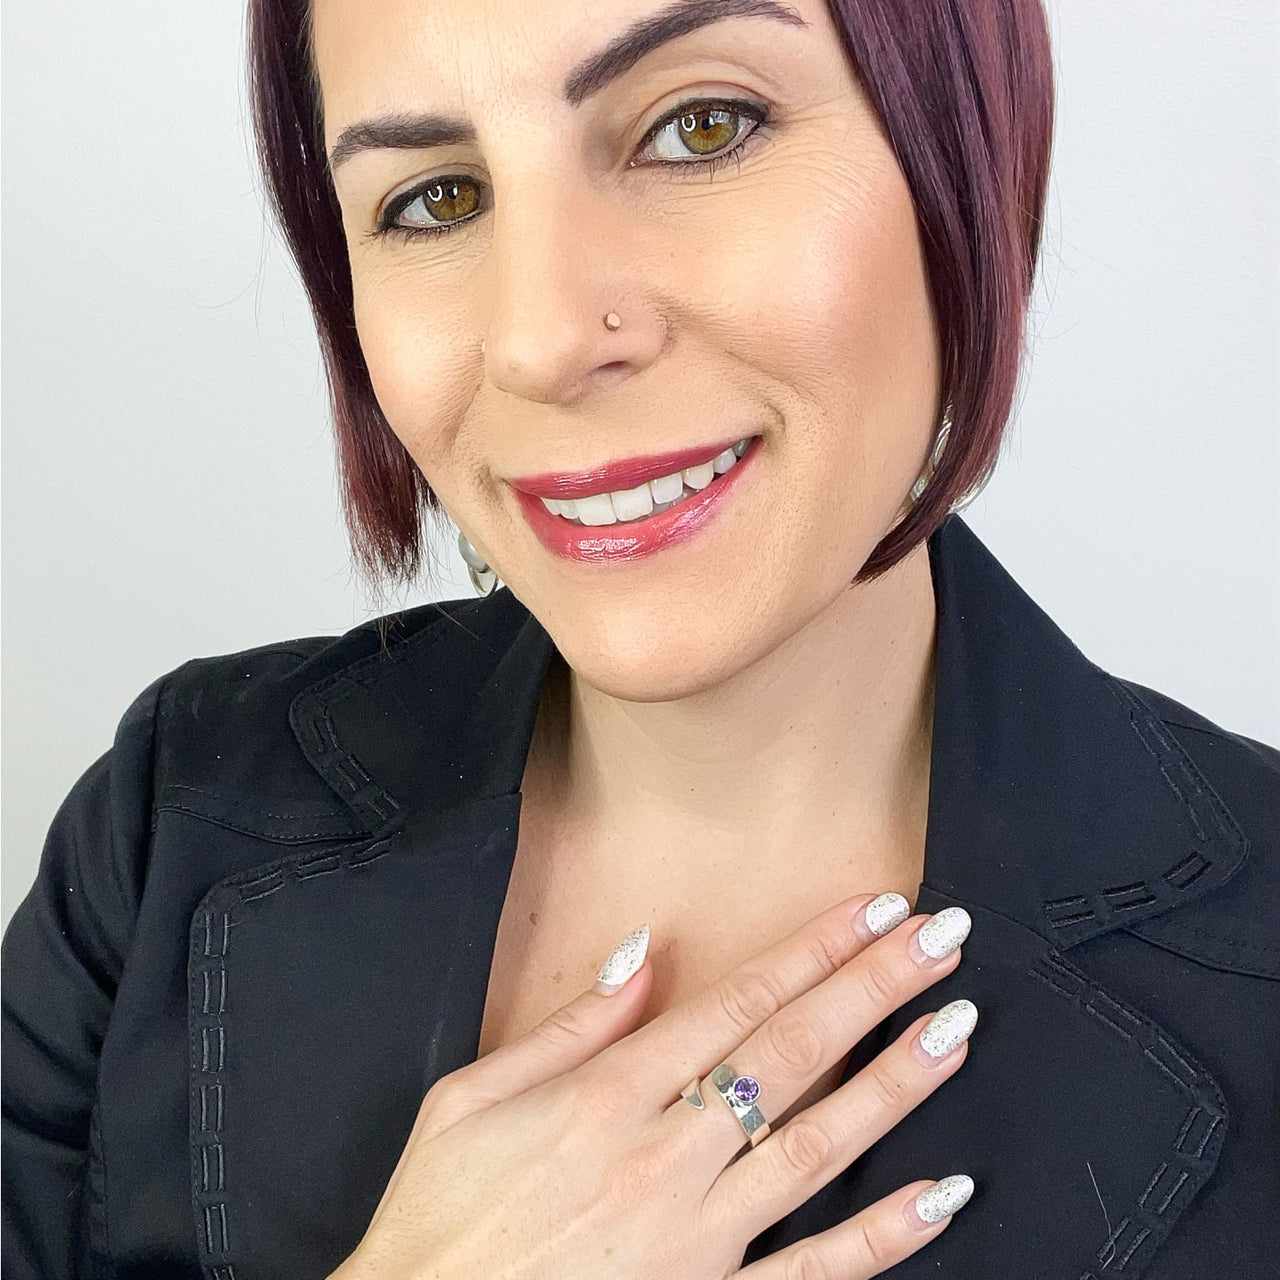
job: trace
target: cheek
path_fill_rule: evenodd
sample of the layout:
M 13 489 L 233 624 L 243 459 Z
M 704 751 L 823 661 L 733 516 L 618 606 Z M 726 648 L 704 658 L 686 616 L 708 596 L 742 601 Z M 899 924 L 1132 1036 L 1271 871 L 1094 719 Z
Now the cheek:
M 817 164 L 801 167 L 790 198 L 756 202 L 760 220 L 729 272 L 708 283 L 711 295 L 733 300 L 732 349 L 750 379 L 763 374 L 769 394 L 781 396 L 791 497 L 825 539 L 836 524 L 851 553 L 867 555 L 896 515 L 928 449 L 939 388 L 940 360 L 936 328 L 914 207 L 900 170 L 890 152 L 868 155 L 864 150 L 854 162 L 826 152 Z
M 445 303 L 424 304 L 424 299 L 440 297 L 422 272 L 408 270 L 355 273 L 353 284 L 354 314 L 358 336 L 376 399 L 393 432 L 432 484 L 440 482 L 452 454 L 459 423 L 474 388 L 474 357 L 454 335 L 465 331 Z

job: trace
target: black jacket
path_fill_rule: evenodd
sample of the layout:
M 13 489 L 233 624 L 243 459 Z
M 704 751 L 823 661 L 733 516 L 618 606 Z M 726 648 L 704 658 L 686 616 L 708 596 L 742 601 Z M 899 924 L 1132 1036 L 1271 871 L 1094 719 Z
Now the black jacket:
M 552 641 L 505 588 L 490 598 L 416 607 L 392 616 L 385 648 L 376 625 L 189 662 L 155 681 L 128 707 L 111 748 L 82 775 L 54 817 L 35 886 L 16 912 L 4 941 L 4 1263 L 6 1280 L 35 1275 L 290 1280 L 324 1277 L 359 1241 L 404 1146 L 426 1088 L 476 1056 L 492 949 L 516 844 L 520 782 Z M 753 1241 L 745 1262 L 827 1228 L 909 1181 L 967 1171 L 977 1191 L 946 1231 L 889 1274 L 955 1280 L 1269 1280 L 1280 1274 L 1280 937 L 1280 751 L 1221 729 L 1182 705 L 1091 665 L 954 515 L 929 542 L 938 614 L 936 702 L 926 860 L 917 911 L 964 904 L 974 921 L 959 968 L 893 1014 L 852 1051 L 850 1075 L 925 1011 L 964 995 L 981 1011 L 965 1067 L 808 1202 Z

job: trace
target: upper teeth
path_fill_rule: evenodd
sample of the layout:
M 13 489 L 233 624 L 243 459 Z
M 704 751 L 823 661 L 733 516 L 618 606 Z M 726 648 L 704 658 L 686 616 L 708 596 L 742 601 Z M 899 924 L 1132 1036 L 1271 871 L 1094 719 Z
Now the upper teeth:
M 717 474 L 727 472 L 745 452 L 750 442 L 750 437 L 739 441 L 708 462 L 657 478 L 631 489 L 601 493 L 573 499 L 542 498 L 543 505 L 553 514 L 591 526 L 633 521 L 667 509 L 682 499 L 705 488 Z

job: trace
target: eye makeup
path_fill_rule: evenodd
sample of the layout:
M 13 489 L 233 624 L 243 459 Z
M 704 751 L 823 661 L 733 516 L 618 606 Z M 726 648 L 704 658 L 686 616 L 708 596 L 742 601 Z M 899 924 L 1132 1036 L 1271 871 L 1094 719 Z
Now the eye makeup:
M 707 97 L 692 99 L 664 115 L 646 134 L 640 148 L 641 153 L 666 129 L 683 118 L 710 111 L 727 112 L 741 120 L 754 122 L 754 127 L 738 132 L 733 142 L 710 156 L 685 160 L 656 159 L 642 162 L 633 158 L 627 168 L 659 167 L 670 171 L 686 170 L 711 175 L 717 169 L 731 162 L 739 162 L 747 152 L 762 144 L 776 124 L 772 109 L 767 103 L 736 99 Z M 386 206 L 374 231 L 367 233 L 366 238 L 381 240 L 396 237 L 406 242 L 421 236 L 443 235 L 477 218 L 491 206 L 486 204 L 474 213 L 460 219 L 406 226 L 396 221 L 404 211 L 421 198 L 443 200 L 445 190 L 453 184 L 466 183 L 481 187 L 481 181 L 464 174 L 447 174 L 430 177 L 392 198 Z M 430 194 L 438 188 L 440 196 Z

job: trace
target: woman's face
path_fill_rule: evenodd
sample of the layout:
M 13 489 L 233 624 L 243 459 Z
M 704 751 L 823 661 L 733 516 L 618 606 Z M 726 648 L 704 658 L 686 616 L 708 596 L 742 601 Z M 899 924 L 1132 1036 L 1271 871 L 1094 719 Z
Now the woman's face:
M 379 141 L 362 123 L 400 117 L 399 144 L 349 148 L 333 169 L 349 250 L 358 334 L 381 409 L 447 510 L 512 591 L 544 624 L 571 667 L 604 693 L 641 702 L 683 697 L 719 683 L 770 653 L 840 597 L 900 512 L 930 448 L 939 390 L 937 338 L 912 202 L 901 172 L 822 1 L 605 0 L 314 0 L 315 54 L 324 105 L 325 145 Z M 583 78 L 574 71 L 617 39 L 672 11 L 685 15 L 678 35 Z M 432 144 L 412 118 L 430 113 L 471 126 L 475 136 Z M 697 465 L 743 439 L 753 443 L 728 471 Z M 532 491 L 576 499 L 553 514 Z M 448 233 L 404 234 L 437 224 Z

